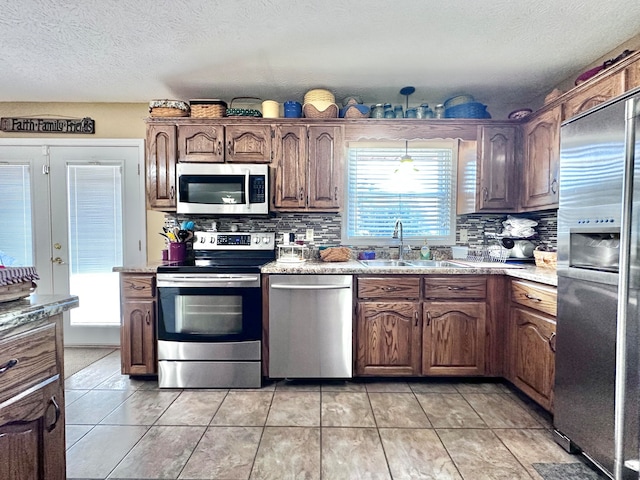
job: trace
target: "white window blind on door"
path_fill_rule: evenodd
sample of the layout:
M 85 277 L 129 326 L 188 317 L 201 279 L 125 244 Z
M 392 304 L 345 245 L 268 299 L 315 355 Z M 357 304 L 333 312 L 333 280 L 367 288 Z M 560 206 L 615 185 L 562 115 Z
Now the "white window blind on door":
M 429 145 L 413 146 L 409 143 L 408 154 L 413 160 L 408 174 L 397 172 L 401 158 L 405 153 L 405 147 L 404 142 L 377 146 L 373 143 L 365 144 L 351 143 L 348 150 L 348 191 L 345 241 L 356 243 L 389 243 L 395 220 L 399 218 L 403 223 L 404 239 L 427 239 L 431 242 L 442 245 L 455 243 L 455 194 L 456 160 L 452 143 L 440 142 Z
M 0 224 L 4 227 L 0 229 L 0 260 L 7 266 L 33 266 L 32 226 L 31 186 L 29 165 L 19 164 L 1 164 L 0 169 L 0 192 L 2 192 L 2 199 L 0 211 Z
M 104 302 L 105 298 L 118 298 L 118 274 L 112 271 L 113 267 L 123 264 L 123 216 L 122 167 L 118 165 L 77 165 L 69 164 L 67 168 L 67 183 L 70 292 L 84 300 L 78 309 L 71 310 L 70 321 L 72 325 L 107 325 L 119 323 L 119 306 L 117 302 Z

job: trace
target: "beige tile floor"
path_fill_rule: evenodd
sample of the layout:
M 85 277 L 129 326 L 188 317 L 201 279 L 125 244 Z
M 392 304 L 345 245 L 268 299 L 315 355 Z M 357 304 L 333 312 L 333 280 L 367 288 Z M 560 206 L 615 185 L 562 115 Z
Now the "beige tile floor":
M 67 475 L 69 479 L 270 479 L 347 480 L 366 479 L 461 479 L 467 480 L 500 479 L 542 479 L 532 467 L 533 463 L 575 463 L 581 460 L 566 453 L 552 441 L 550 416 L 503 383 L 440 380 L 327 382 L 307 383 L 277 382 L 258 390 L 159 390 L 155 380 L 144 381 L 120 375 L 120 359 L 117 351 L 66 379 Z

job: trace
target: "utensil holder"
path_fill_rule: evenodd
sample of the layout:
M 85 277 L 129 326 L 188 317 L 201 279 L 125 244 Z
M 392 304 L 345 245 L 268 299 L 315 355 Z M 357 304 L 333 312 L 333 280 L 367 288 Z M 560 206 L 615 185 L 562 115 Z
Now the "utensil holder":
M 168 260 L 171 262 L 183 262 L 186 258 L 186 243 L 178 242 L 173 242 L 169 244 L 168 255 Z

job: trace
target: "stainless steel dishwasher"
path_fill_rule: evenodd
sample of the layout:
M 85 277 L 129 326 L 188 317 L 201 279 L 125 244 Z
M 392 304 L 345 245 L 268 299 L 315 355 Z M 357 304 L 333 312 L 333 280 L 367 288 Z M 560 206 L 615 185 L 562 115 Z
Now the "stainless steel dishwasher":
M 274 378 L 352 378 L 352 275 L 269 275 L 269 377 Z

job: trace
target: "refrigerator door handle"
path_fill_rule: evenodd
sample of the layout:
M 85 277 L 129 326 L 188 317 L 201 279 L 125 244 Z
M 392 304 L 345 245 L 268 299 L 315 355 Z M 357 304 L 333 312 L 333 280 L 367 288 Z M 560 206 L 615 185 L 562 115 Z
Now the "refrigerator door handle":
M 619 269 L 618 296 L 616 332 L 615 404 L 614 413 L 614 480 L 623 480 L 624 454 L 624 425 L 626 386 L 626 342 L 629 293 L 630 257 L 632 226 L 632 214 L 635 156 L 635 139 L 637 98 L 630 98 L 625 103 L 625 160 L 623 172 L 621 225 L 620 236 Z

